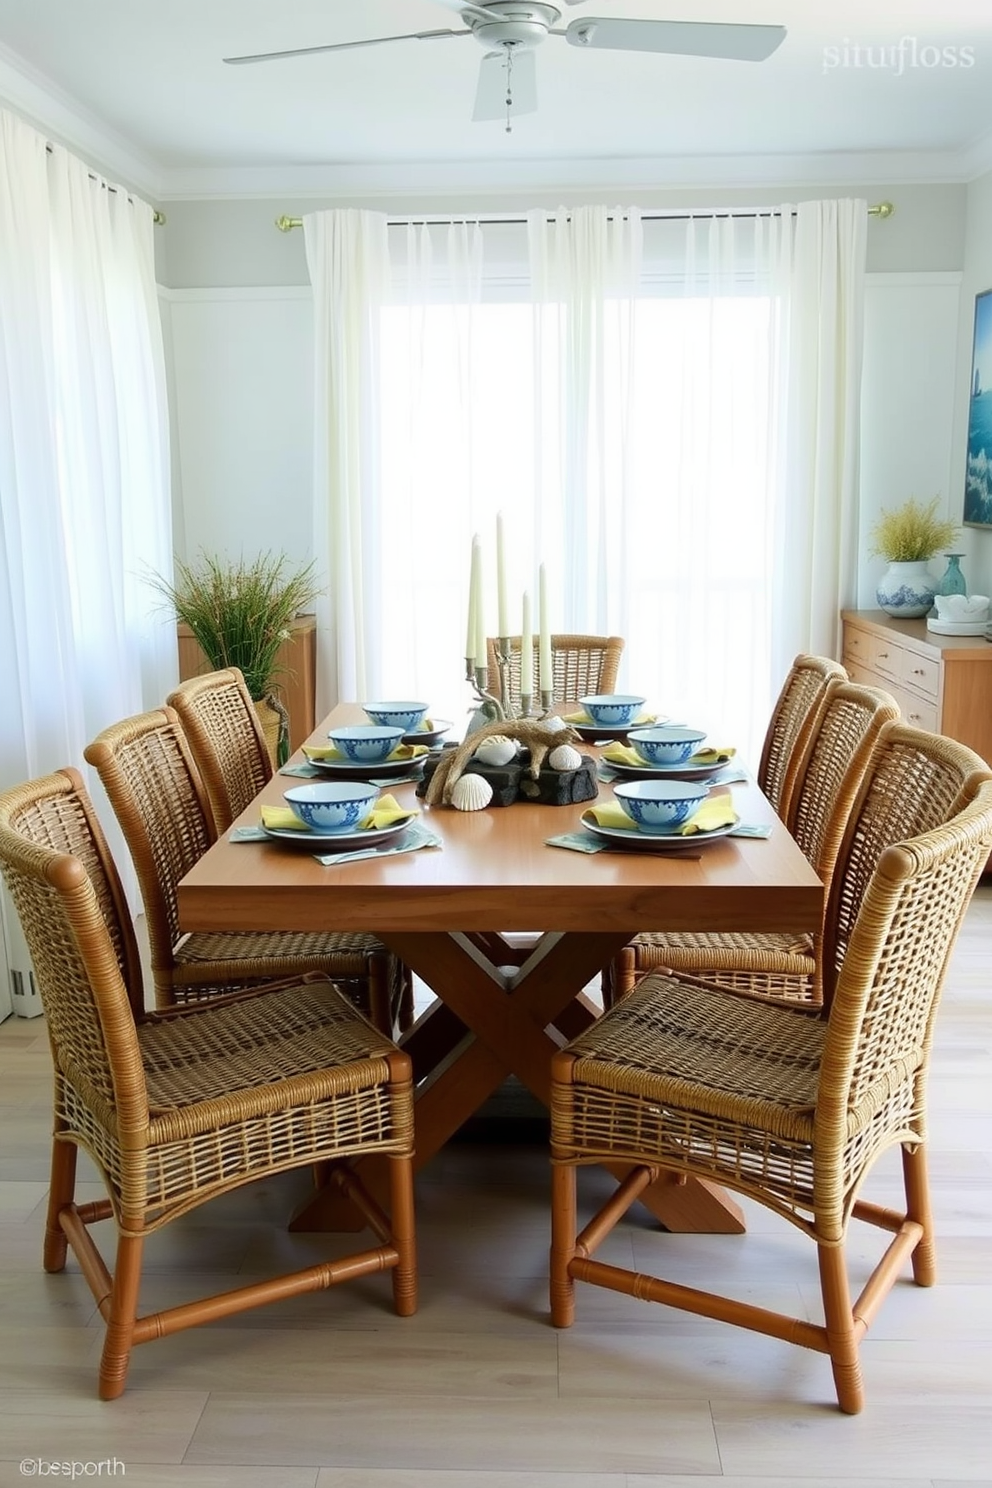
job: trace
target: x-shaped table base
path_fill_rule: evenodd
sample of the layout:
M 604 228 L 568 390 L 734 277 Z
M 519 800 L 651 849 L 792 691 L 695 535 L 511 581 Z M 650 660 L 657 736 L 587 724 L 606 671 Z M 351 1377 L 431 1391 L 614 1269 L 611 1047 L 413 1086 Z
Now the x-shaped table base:
M 542 936 L 520 966 L 514 949 L 497 934 L 380 931 L 380 938 L 439 998 L 401 1041 L 413 1059 L 416 1088 L 416 1169 L 424 1166 L 512 1073 L 546 1106 L 550 1104 L 550 1063 L 553 1052 L 588 1026 L 597 1012 L 581 991 L 630 939 L 630 931 L 549 933 Z M 682 1180 L 661 1177 L 640 1199 L 668 1230 L 740 1234 L 745 1227 L 738 1205 L 719 1187 L 697 1179 Z M 339 1193 L 321 1187 L 292 1220 L 292 1230 L 352 1229 L 360 1226 Z M 373 1192 L 386 1196 L 385 1165 L 365 1158 L 357 1165 Z M 610 1168 L 619 1177 L 627 1170 L 616 1164 Z

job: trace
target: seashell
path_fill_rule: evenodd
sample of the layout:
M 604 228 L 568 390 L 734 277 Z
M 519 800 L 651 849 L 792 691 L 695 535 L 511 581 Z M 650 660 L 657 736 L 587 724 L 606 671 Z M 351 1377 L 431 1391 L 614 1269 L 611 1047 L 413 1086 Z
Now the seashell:
M 558 771 L 572 771 L 581 767 L 582 761 L 582 754 L 570 744 L 562 744 L 553 749 L 548 756 L 548 763 L 551 768 Z
M 557 715 L 550 715 L 540 720 L 542 727 L 549 732 L 556 732 L 569 727 L 563 718 Z
M 475 752 L 475 757 L 485 764 L 497 767 L 507 764 L 516 756 L 518 749 L 517 742 L 503 735 L 491 735 L 480 743 Z
M 470 811 L 482 809 L 488 805 L 493 795 L 492 785 L 485 778 L 477 774 L 465 774 L 458 779 L 452 790 L 451 803 L 457 810 Z

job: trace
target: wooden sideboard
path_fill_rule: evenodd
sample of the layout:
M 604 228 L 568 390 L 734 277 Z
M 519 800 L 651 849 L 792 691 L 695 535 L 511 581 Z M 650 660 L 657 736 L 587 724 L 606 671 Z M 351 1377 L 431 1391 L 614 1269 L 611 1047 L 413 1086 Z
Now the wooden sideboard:
M 984 637 L 944 636 L 927 630 L 925 619 L 897 620 L 880 610 L 843 612 L 843 663 L 853 681 L 885 689 L 896 699 L 906 721 L 929 731 L 941 733 L 968 745 L 992 765 L 992 645 Z
M 290 723 L 290 747 L 294 752 L 315 728 L 315 706 L 316 623 L 314 615 L 303 615 L 291 622 L 289 639 L 283 643 L 277 655 L 278 683 L 276 691 L 288 710 Z M 180 682 L 213 669 L 187 626 L 180 622 L 178 630 Z

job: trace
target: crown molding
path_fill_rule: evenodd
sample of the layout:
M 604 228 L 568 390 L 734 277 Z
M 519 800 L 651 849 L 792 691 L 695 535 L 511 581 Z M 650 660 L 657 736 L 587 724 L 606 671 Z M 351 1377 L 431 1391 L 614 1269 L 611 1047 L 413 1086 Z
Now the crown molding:
M 969 171 L 960 152 L 880 152 L 811 155 L 715 156 L 575 160 L 563 159 L 414 163 L 361 163 L 234 169 L 168 170 L 162 181 L 162 200 L 243 199 L 281 197 L 303 198 L 458 197 L 557 190 L 646 192 L 685 186 L 710 192 L 759 186 L 815 186 L 842 181 L 846 185 L 964 183 L 980 170 Z
M 22 58 L 0 44 L 0 103 L 18 114 L 54 143 L 58 143 L 80 156 L 96 170 L 155 202 L 161 182 L 161 169 L 148 157 L 136 150 L 134 145 L 82 108 L 77 101 L 35 70 Z
M 521 160 L 517 158 L 448 162 L 381 162 L 253 167 L 200 167 L 167 165 L 140 150 L 0 43 L 0 102 L 23 116 L 42 133 L 78 153 L 103 174 L 121 181 L 153 202 L 274 198 L 308 199 L 449 198 L 465 199 L 502 192 L 519 198 L 529 192 L 656 192 L 678 187 L 713 192 L 754 187 L 901 184 L 966 184 L 992 169 L 992 131 L 962 149 L 930 152 L 886 151 L 809 154 L 727 155 Z

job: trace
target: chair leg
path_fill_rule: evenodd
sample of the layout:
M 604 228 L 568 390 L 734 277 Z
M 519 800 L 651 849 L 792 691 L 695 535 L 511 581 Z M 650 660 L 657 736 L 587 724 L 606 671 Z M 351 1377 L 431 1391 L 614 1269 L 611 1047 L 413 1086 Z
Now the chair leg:
M 43 1249 L 43 1265 L 46 1272 L 55 1273 L 62 1271 L 66 1262 L 68 1243 L 59 1219 L 60 1210 L 74 1202 L 75 1183 L 78 1149 L 75 1143 L 54 1139 L 53 1144 L 50 1186 Z
M 418 1304 L 418 1288 L 414 1207 L 413 1164 L 411 1156 L 390 1158 L 390 1195 L 392 1239 L 399 1255 L 398 1265 L 392 1271 L 392 1284 L 395 1312 L 401 1316 L 411 1316 L 416 1312 Z
M 124 1392 L 134 1333 L 141 1276 L 144 1236 L 121 1236 L 118 1241 L 109 1314 L 99 1373 L 99 1395 L 102 1400 L 116 1399 Z
M 552 1325 L 562 1328 L 570 1326 L 574 1322 L 575 1303 L 575 1283 L 569 1272 L 569 1265 L 575 1254 L 577 1229 L 576 1166 L 557 1163 L 552 1166 L 551 1220 L 552 1232 L 550 1262 L 550 1303 Z
M 827 1336 L 838 1403 L 842 1411 L 852 1415 L 860 1412 L 864 1403 L 864 1393 L 858 1346 L 855 1331 L 844 1246 L 817 1245 L 821 1287 Z
M 921 1143 L 913 1147 L 905 1146 L 901 1149 L 907 1218 L 917 1221 L 923 1226 L 924 1234 L 914 1250 L 911 1257 L 914 1280 L 920 1286 L 933 1286 L 936 1281 L 936 1256 L 932 1208 L 930 1198 L 926 1145 Z
M 604 970 L 601 981 L 601 986 L 604 1010 L 608 1010 L 632 991 L 636 981 L 636 949 L 629 945 L 621 950 Z
M 393 1034 L 393 1019 L 391 1002 L 390 957 L 386 954 L 377 953 L 369 956 L 367 988 L 370 1021 L 389 1039 Z

